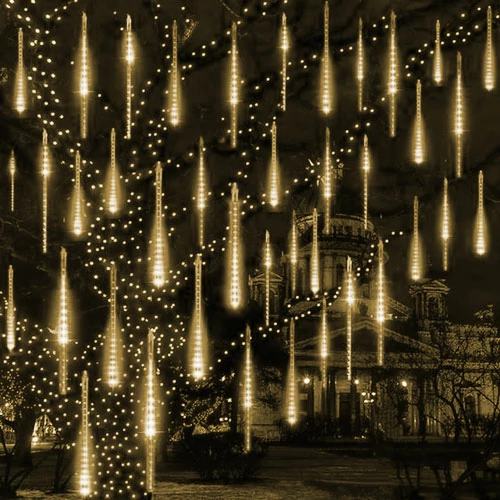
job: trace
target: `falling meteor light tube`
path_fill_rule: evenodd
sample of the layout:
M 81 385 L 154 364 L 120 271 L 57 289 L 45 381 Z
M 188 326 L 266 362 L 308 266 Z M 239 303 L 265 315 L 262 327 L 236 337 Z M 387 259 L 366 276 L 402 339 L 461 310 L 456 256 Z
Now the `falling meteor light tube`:
M 287 24 L 286 14 L 284 12 L 282 15 L 282 19 L 281 34 L 280 38 L 281 42 L 282 58 L 282 89 L 281 93 L 282 101 L 282 110 L 286 112 L 287 90 L 287 55 L 289 48 L 289 44 Z
M 487 34 L 484 61 L 483 84 L 485 89 L 489 91 L 495 89 L 496 79 L 495 48 L 494 50 L 492 31 L 492 10 L 491 6 L 488 6 L 487 11 Z
M 461 53 L 457 51 L 457 75 L 456 80 L 455 103 L 455 127 L 454 131 L 455 135 L 455 144 L 456 148 L 455 163 L 456 177 L 460 178 L 462 174 L 463 164 L 462 166 L 463 160 L 462 154 L 463 146 L 464 122 L 464 96 L 462 74 L 462 60 Z
M 397 51 L 396 28 L 396 16 L 393 10 L 391 11 L 390 22 L 390 34 L 389 57 L 388 86 L 389 102 L 389 134 L 392 139 L 396 136 L 396 109 L 397 105 L 396 100 L 396 96 L 398 89 L 398 72 Z
M 295 361 L 295 321 L 293 317 L 291 317 L 289 331 L 289 359 L 288 382 L 287 412 L 287 420 L 290 425 L 294 425 L 297 421 L 297 389 L 296 384 Z
M 237 25 L 234 21 L 232 25 L 231 52 L 230 86 L 231 125 L 231 146 L 234 150 L 237 146 L 238 126 L 238 113 L 239 91 L 240 84 L 239 79 L 239 64 L 238 59 L 237 36 Z
M 251 440 L 252 413 L 253 399 L 253 375 L 252 364 L 251 341 L 251 331 L 249 325 L 246 326 L 245 345 L 244 379 L 243 390 L 243 398 L 245 422 L 244 437 L 244 442 L 245 452 L 249 453 L 252 447 Z
M 320 100 L 321 98 L 320 106 L 324 114 L 327 115 L 332 111 L 332 95 L 333 93 L 332 88 L 333 84 L 332 79 L 332 65 L 329 53 L 329 2 L 325 0 L 324 11 L 324 40 L 323 55 L 321 69 L 321 85 Z
M 433 80 L 436 86 L 440 86 L 443 81 L 443 63 L 441 46 L 440 31 L 440 22 L 438 19 L 436 22 L 435 47 L 434 45 L 433 71 Z
M 298 239 L 296 223 L 296 215 L 294 210 L 292 216 L 292 222 L 290 240 L 290 252 L 291 274 L 291 296 L 294 297 L 296 293 L 296 276 L 298 257 Z
M 83 371 L 82 376 L 81 410 L 81 430 L 80 434 L 81 444 L 78 450 L 79 452 L 79 493 L 84 497 L 90 496 L 91 490 L 91 463 L 90 440 L 89 406 L 89 398 L 88 375 L 87 371 Z
M 442 240 L 443 262 L 443 270 L 448 272 L 448 253 L 449 241 L 451 233 L 450 228 L 450 210 L 448 192 L 448 180 L 445 178 L 443 182 L 443 196 L 442 215 L 441 236 Z
M 75 183 L 72 204 L 72 216 L 71 227 L 73 234 L 77 237 L 81 236 L 84 230 L 85 208 L 85 201 L 83 191 L 81 185 L 81 163 L 80 152 L 77 150 L 75 161 Z
M 189 363 L 190 371 L 195 380 L 200 380 L 205 376 L 206 366 L 206 328 L 203 314 L 202 295 L 202 255 L 198 253 L 195 260 L 195 299 L 193 317 L 193 323 L 190 337 L 189 348 Z
M 58 326 L 57 330 L 59 347 L 59 393 L 63 395 L 67 393 L 68 361 L 68 346 L 70 334 L 70 305 L 69 288 L 67 274 L 67 253 L 65 248 L 61 247 L 60 258 L 60 282 L 59 303 Z
M 110 164 L 106 182 L 106 208 L 109 215 L 114 216 L 120 212 L 122 205 L 122 193 L 120 183 L 120 176 L 116 160 L 116 136 L 115 129 L 113 128 L 110 135 Z
M 325 203 L 325 216 L 323 234 L 331 234 L 331 202 L 333 194 L 332 167 L 331 162 L 330 139 L 330 131 L 327 126 L 325 133 L 325 146 L 324 161 L 323 184 L 323 195 Z
M 48 178 L 50 171 L 49 149 L 48 144 L 48 138 L 46 129 L 43 129 L 42 150 L 41 172 L 42 176 L 42 252 L 47 254 L 48 226 Z
M 325 415 L 327 411 L 327 386 L 328 352 L 328 328 L 326 304 L 326 298 L 323 296 L 322 302 L 320 336 L 320 368 L 322 388 L 322 411 Z
M 110 288 L 109 301 L 110 307 L 107 332 L 106 337 L 106 345 L 105 350 L 106 356 L 104 381 L 111 387 L 116 387 L 121 383 L 122 377 L 122 343 L 120 337 L 120 328 L 118 315 L 117 292 L 117 270 L 115 262 L 112 262 L 110 268 Z
M 165 284 L 167 275 L 168 263 L 168 252 L 165 231 L 163 225 L 162 190 L 162 164 L 158 161 L 155 168 L 155 217 L 153 225 L 153 229 L 150 254 L 150 272 L 151 280 L 155 287 L 159 288 Z
M 131 139 L 132 119 L 132 106 L 133 86 L 132 77 L 135 61 L 135 57 L 133 41 L 132 24 L 131 16 L 127 14 L 126 23 L 125 55 L 126 67 L 126 132 L 125 139 Z
M 385 312 L 384 271 L 384 248 L 382 239 L 380 239 L 378 246 L 378 269 L 377 292 L 377 321 L 379 326 L 377 344 L 377 362 L 378 366 L 382 366 L 384 362 L 384 330 Z
M 280 202 L 280 194 L 279 190 L 280 180 L 279 163 L 277 151 L 277 131 L 276 122 L 273 122 L 271 130 L 272 143 L 271 152 L 271 161 L 269 166 L 268 185 L 268 196 L 271 207 L 276 208 Z
M 425 145 L 424 124 L 422 115 L 421 96 L 421 82 L 418 78 L 416 86 L 416 110 L 414 126 L 413 137 L 413 160 L 417 165 L 421 165 L 425 160 Z
M 363 213 L 364 229 L 367 230 L 368 224 L 368 182 L 369 172 L 371 167 L 370 152 L 369 153 L 368 138 L 365 133 L 363 144 L 362 164 L 363 176 Z
M 410 271 L 412 281 L 417 281 L 421 279 L 422 275 L 422 269 L 420 241 L 419 228 L 419 205 L 418 198 L 416 195 L 414 198 L 413 225 L 413 233 L 411 245 L 410 260 L 411 258 L 410 267 Z
M 269 231 L 266 231 L 265 236 L 264 258 L 265 272 L 265 325 L 268 326 L 270 325 L 270 274 L 272 263 L 271 248 Z
M 347 285 L 346 308 L 346 359 L 347 357 L 346 370 L 347 380 L 351 381 L 352 375 L 352 310 L 355 300 L 352 265 L 352 260 L 350 256 L 347 256 Z
M 16 164 L 15 155 L 12 149 L 9 161 L 10 186 L 10 206 L 11 212 L 14 212 L 15 202 L 15 182 Z
M 311 248 L 310 271 L 310 284 L 312 293 L 315 295 L 319 292 L 320 286 L 320 279 L 319 272 L 320 262 L 318 234 L 318 217 L 317 210 L 318 209 L 314 208 L 313 215 L 313 235 Z
M 486 234 L 486 217 L 484 207 L 484 186 L 483 171 L 480 169 L 478 176 L 478 203 L 475 226 L 474 248 L 475 252 L 478 256 L 482 256 L 486 254 L 487 249 Z
M 14 273 L 13 266 L 9 264 L 8 273 L 8 297 L 6 317 L 6 327 L 7 347 L 10 352 L 12 352 L 16 345 L 16 320 L 15 315 L 14 292 L 13 290 L 14 286 Z
M 359 19 L 358 38 L 357 49 L 356 72 L 356 77 L 358 85 L 358 110 L 360 113 L 363 109 L 363 87 L 364 83 L 365 71 L 364 53 L 365 51 L 364 47 L 363 34 L 363 21 L 361 17 Z
M 26 78 L 23 57 L 23 32 L 22 28 L 18 28 L 18 59 L 17 70 L 15 80 L 15 108 L 20 115 L 25 111 L 26 107 Z
M 238 195 L 238 188 L 236 183 L 233 183 L 231 190 L 231 200 L 229 210 L 229 226 L 228 257 L 227 267 L 228 281 L 226 288 L 227 292 L 227 303 L 229 308 L 235 310 L 239 309 L 243 304 L 242 267 L 242 263 L 240 235 L 240 205 Z
M 172 59 L 170 71 L 170 79 L 168 99 L 169 119 L 170 123 L 175 127 L 179 124 L 181 119 L 180 74 L 178 64 L 178 36 L 177 23 L 174 19 L 172 31 Z
M 87 16 L 85 12 L 82 13 L 81 32 L 80 70 L 80 82 L 79 86 L 80 100 L 80 134 L 82 139 L 86 139 L 88 131 L 88 101 L 90 88 L 89 75 L 90 72 L 89 65 L 88 42 L 87 37 Z
M 146 489 L 149 494 L 153 494 L 154 490 L 155 474 L 155 456 L 156 436 L 157 432 L 156 427 L 156 404 L 155 387 L 156 381 L 155 370 L 154 349 L 155 337 L 152 329 L 150 329 L 148 335 L 146 387 L 145 418 L 145 432 L 147 453 L 146 462 Z
M 204 248 L 204 218 L 207 200 L 206 185 L 206 176 L 204 152 L 204 143 L 203 138 L 200 137 L 199 142 L 199 152 L 198 175 L 198 180 L 196 198 L 197 202 L 198 218 L 199 247 Z

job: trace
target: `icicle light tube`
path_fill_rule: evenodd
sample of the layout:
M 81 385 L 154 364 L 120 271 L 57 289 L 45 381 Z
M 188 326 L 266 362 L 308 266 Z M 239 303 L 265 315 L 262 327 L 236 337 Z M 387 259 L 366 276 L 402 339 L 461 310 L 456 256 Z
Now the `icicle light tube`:
M 125 50 L 126 72 L 126 126 L 126 139 L 131 139 L 132 131 L 132 102 L 133 88 L 132 77 L 135 60 L 135 55 L 133 42 L 132 25 L 131 15 L 127 15 L 126 22 L 126 39 Z
M 237 147 L 238 125 L 238 107 L 240 87 L 239 76 L 238 47 L 237 49 L 237 26 L 236 22 L 233 22 L 232 27 L 231 50 L 230 88 L 231 123 L 231 146 L 233 149 Z
M 321 85 L 320 100 L 321 98 L 320 107 L 324 114 L 327 115 L 332 111 L 332 70 L 329 52 L 329 2 L 326 0 L 324 7 L 324 40 L 323 55 L 321 69 Z
M 82 375 L 81 413 L 81 432 L 80 436 L 81 440 L 81 444 L 78 449 L 79 453 L 79 493 L 84 497 L 90 496 L 91 491 L 91 481 L 92 483 L 90 464 L 91 466 L 90 435 L 89 410 L 89 393 L 88 374 L 85 370 Z
M 315 295 L 319 292 L 320 286 L 320 277 L 319 273 L 320 262 L 318 234 L 318 216 L 316 208 L 314 208 L 313 215 L 313 235 L 311 247 L 310 270 L 310 285 L 312 293 Z
M 485 255 L 487 250 L 486 245 L 486 225 L 484 205 L 484 187 L 483 172 L 484 171 L 480 170 L 478 176 L 478 205 L 476 217 L 475 232 L 475 238 L 474 245 L 475 253 L 479 256 Z
M 369 148 L 367 135 L 365 133 L 363 144 L 362 164 L 363 176 L 363 213 L 364 229 L 367 230 L 368 224 L 368 184 L 369 172 L 371 168 L 371 164 Z
M 48 236 L 48 178 L 50 171 L 49 152 L 47 131 L 43 128 L 42 153 L 42 163 L 41 167 L 42 181 L 42 252 L 47 254 Z
M 75 182 L 73 198 L 72 217 L 72 231 L 74 235 L 78 237 L 81 236 L 84 229 L 83 218 L 84 220 L 84 205 L 83 194 L 81 184 L 81 163 L 80 152 L 77 150 L 75 161 Z
M 289 359 L 288 382 L 288 393 L 287 416 L 288 423 L 293 426 L 297 421 L 297 393 L 295 367 L 295 321 L 293 317 L 291 317 L 289 331 Z
M 151 328 L 148 334 L 147 360 L 146 375 L 146 390 L 145 413 L 145 430 L 147 454 L 146 461 L 146 486 L 147 492 L 152 494 L 154 490 L 155 474 L 155 447 L 157 430 L 156 425 L 156 410 L 155 381 L 155 372 L 154 349 L 155 337 Z
M 243 401 L 245 417 L 244 442 L 245 448 L 245 452 L 248 453 L 251 451 L 251 435 L 252 417 L 253 395 L 253 375 L 252 364 L 251 341 L 251 331 L 249 326 L 247 324 L 245 339 L 245 352 L 244 373 L 243 396 Z
M 89 75 L 90 70 L 89 67 L 88 40 L 87 39 L 87 16 L 85 12 L 82 13 L 81 30 L 80 68 L 80 81 L 79 85 L 80 101 L 80 134 L 82 139 L 86 139 L 88 131 L 88 101 L 90 88 Z
M 57 330 L 59 347 L 59 394 L 66 394 L 67 390 L 67 347 L 70 335 L 70 311 L 69 288 L 67 274 L 67 251 L 62 246 L 60 254 L 60 280 L 59 303 L 58 326 Z
M 207 200 L 206 174 L 204 152 L 204 143 L 203 138 L 200 137 L 199 142 L 199 152 L 198 175 L 198 180 L 196 194 L 198 217 L 199 248 L 203 248 L 204 244 L 204 218 Z
M 11 151 L 11 154 L 9 160 L 10 187 L 10 208 L 11 212 L 14 212 L 15 202 L 15 184 L 16 164 L 14 151 Z
M 228 295 L 228 306 L 234 310 L 239 309 L 242 305 L 242 282 L 241 277 L 242 271 L 240 233 L 240 205 L 238 195 L 238 188 L 236 183 L 233 183 L 231 191 L 229 236 L 228 269 L 228 283 L 227 287 Z
M 193 327 L 191 335 L 190 350 L 190 358 L 189 360 L 190 370 L 195 380 L 201 380 L 205 375 L 205 371 L 206 363 L 204 350 L 205 324 L 203 316 L 202 303 L 202 255 L 198 253 L 195 260 L 195 299 L 193 319 Z
M 287 90 L 287 56 L 289 48 L 289 44 L 286 13 L 282 14 L 281 36 L 280 36 L 282 56 L 282 88 L 281 92 L 282 102 L 282 110 L 286 112 Z
M 172 59 L 170 71 L 169 100 L 168 105 L 170 122 L 173 127 L 178 126 L 181 120 L 181 109 L 180 86 L 180 74 L 178 64 L 178 38 L 177 23 L 174 19 L 172 31 Z
M 495 49 L 494 49 L 492 31 L 492 10 L 491 6 L 488 6 L 487 11 L 487 33 L 484 60 L 483 85 L 486 90 L 490 91 L 495 88 L 496 80 Z
M 464 127 L 464 104 L 462 72 L 462 60 L 461 53 L 457 51 L 457 73 L 456 80 L 455 103 L 455 129 L 454 127 L 456 152 L 455 157 L 455 169 L 457 178 L 461 178 L 463 166 L 462 167 L 463 160 L 462 155 Z
M 110 165 L 106 185 L 106 206 L 108 214 L 113 216 L 118 214 L 121 209 L 122 199 L 120 185 L 120 177 L 116 160 L 116 136 L 115 129 L 113 128 L 110 135 Z
M 298 257 L 298 239 L 296 223 L 296 215 L 294 210 L 292 216 L 292 222 L 290 240 L 290 252 L 291 274 L 291 294 L 293 298 L 296 293 L 296 276 Z
M 323 297 L 322 302 L 321 318 L 320 335 L 320 366 L 321 378 L 323 393 L 323 397 L 326 398 L 327 380 L 327 369 L 328 347 L 328 325 L 327 318 L 326 299 L 327 298 Z M 323 404 L 324 409 L 326 410 L 325 400 L 324 398 Z
M 270 275 L 272 263 L 271 248 L 269 231 L 266 231 L 265 236 L 264 258 L 265 272 L 265 325 L 268 326 L 270 325 Z
M 363 89 L 365 74 L 365 63 L 363 33 L 363 22 L 362 18 L 359 18 L 358 38 L 357 47 L 356 72 L 356 76 L 358 87 L 358 110 L 360 113 L 363 109 Z
M 419 228 L 419 203 L 416 195 L 414 198 L 413 225 L 413 234 L 412 238 L 410 258 L 411 258 L 410 270 L 411 274 L 411 278 L 414 282 L 422 279 L 420 243 Z
M 276 208 L 280 202 L 280 194 L 279 190 L 280 182 L 279 163 L 277 149 L 277 131 L 276 122 L 273 122 L 271 132 L 272 141 L 271 156 L 271 160 L 269 168 L 269 179 L 268 196 L 271 207 Z
M 451 234 L 450 225 L 451 227 L 450 218 L 450 210 L 448 192 L 448 180 L 445 178 L 443 182 L 443 197 L 441 229 L 442 246 L 443 260 L 443 270 L 448 272 L 448 255 L 449 241 Z
M 382 239 L 380 239 L 378 246 L 378 269 L 377 292 L 377 321 L 379 325 L 377 346 L 378 344 L 377 353 L 377 365 L 382 366 L 384 362 L 384 332 L 385 310 L 385 294 L 384 287 L 385 283 L 384 274 L 384 248 Z
M 436 86 L 440 86 L 443 81 L 443 63 L 441 46 L 440 29 L 440 22 L 438 19 L 436 22 L 436 29 L 434 50 L 433 67 L 433 80 Z
M 396 28 L 396 14 L 391 10 L 390 23 L 390 34 L 389 57 L 388 82 L 389 108 L 389 134 L 392 139 L 396 136 L 396 109 L 397 105 L 396 100 L 396 96 L 398 89 L 398 80 L 397 51 Z
M 323 234 L 331 234 L 331 204 L 333 193 L 332 164 L 331 166 L 330 134 L 330 130 L 327 126 L 325 133 L 325 145 L 324 160 L 323 183 L 323 194 L 325 205 L 325 216 Z
M 153 225 L 153 229 L 151 245 L 152 246 L 150 262 L 150 272 L 151 280 L 156 288 L 160 288 L 165 284 L 167 276 L 168 260 L 167 245 L 165 232 L 163 224 L 162 189 L 162 164 L 158 161 L 155 168 L 155 217 Z
M 16 344 L 16 320 L 15 315 L 14 292 L 14 273 L 13 266 L 9 264 L 8 273 L 8 299 L 7 306 L 6 323 L 6 327 L 7 347 L 9 351 L 14 351 Z
M 106 342 L 106 357 L 105 364 L 106 368 L 105 379 L 106 383 L 111 387 L 115 387 L 119 385 L 122 377 L 121 368 L 121 355 L 120 348 L 121 344 L 119 323 L 118 318 L 117 295 L 117 271 L 116 264 L 112 261 L 110 269 L 110 290 L 109 301 L 110 307 L 108 328 Z
M 421 165 L 425 160 L 425 149 L 424 126 L 422 114 L 421 99 L 421 82 L 418 78 L 416 86 L 416 109 L 414 126 L 413 137 L 413 160 L 417 165 Z
M 347 256 L 347 278 L 346 315 L 346 361 L 346 370 L 347 380 L 351 381 L 352 375 L 352 308 L 355 301 L 353 277 L 352 264 L 352 260 L 350 256 Z
M 23 32 L 22 28 L 18 28 L 18 57 L 17 70 L 15 80 L 15 108 L 20 115 L 25 111 L 26 107 L 26 80 L 24 64 L 23 57 Z

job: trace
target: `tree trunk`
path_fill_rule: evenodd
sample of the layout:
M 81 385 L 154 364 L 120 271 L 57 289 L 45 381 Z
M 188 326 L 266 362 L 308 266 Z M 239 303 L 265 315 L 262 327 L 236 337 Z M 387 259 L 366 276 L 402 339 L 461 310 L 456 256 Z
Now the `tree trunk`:
M 15 431 L 15 439 L 14 462 L 18 465 L 26 467 L 30 467 L 33 465 L 31 447 L 32 437 L 36 420 L 36 414 L 31 408 L 26 410 L 23 410 L 16 420 Z

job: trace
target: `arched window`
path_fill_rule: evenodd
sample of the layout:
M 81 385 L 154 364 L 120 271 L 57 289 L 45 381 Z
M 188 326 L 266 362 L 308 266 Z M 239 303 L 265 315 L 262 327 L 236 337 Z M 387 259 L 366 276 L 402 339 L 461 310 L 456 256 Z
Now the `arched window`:
M 464 400 L 465 412 L 468 417 L 475 417 L 476 415 L 476 410 L 475 397 L 472 395 L 467 395 Z
M 342 264 L 337 264 L 336 269 L 336 286 L 340 286 L 343 285 L 344 273 L 344 268 Z

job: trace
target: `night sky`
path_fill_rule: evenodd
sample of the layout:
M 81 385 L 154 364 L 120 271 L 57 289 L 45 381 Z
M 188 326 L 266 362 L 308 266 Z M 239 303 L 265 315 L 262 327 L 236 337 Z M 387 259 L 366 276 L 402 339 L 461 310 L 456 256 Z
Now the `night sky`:
M 118 140 L 118 157 L 121 170 L 129 173 L 131 160 L 142 179 L 131 181 L 126 189 L 143 195 L 144 222 L 131 217 L 133 229 L 115 231 L 120 242 L 142 228 L 148 235 L 155 202 L 151 171 L 156 160 L 168 162 L 163 172 L 168 225 L 176 228 L 170 239 L 171 260 L 176 266 L 196 251 L 196 219 L 192 211 L 198 136 L 204 136 L 211 196 L 207 216 L 207 240 L 219 240 L 225 233 L 230 182 L 239 182 L 241 200 L 249 194 L 253 203 L 259 202 L 265 189 L 270 152 L 270 123 L 276 115 L 283 190 L 292 188 L 292 178 L 299 178 L 294 195 L 286 196 L 278 212 L 263 208 L 244 217 L 243 232 L 248 273 L 258 266 L 266 228 L 270 231 L 276 257 L 285 249 L 292 209 L 303 207 L 302 196 L 322 210 L 317 181 L 304 183 L 310 161 L 322 160 L 325 125 L 330 126 L 334 148 L 344 164 L 344 179 L 337 192 L 339 212 L 361 214 L 360 137 L 367 130 L 374 164 L 370 179 L 369 214 L 382 237 L 402 230 L 406 234 L 388 243 L 390 294 L 407 304 L 407 256 L 411 233 L 413 196 L 419 196 L 421 203 L 420 225 L 432 276 L 442 276 L 438 221 L 444 175 L 449 177 L 453 219 L 453 234 L 450 258 L 450 317 L 457 321 L 469 321 L 473 312 L 487 304 L 500 305 L 497 288 L 500 254 L 495 236 L 500 227 L 499 146 L 496 122 L 499 99 L 498 89 L 488 92 L 481 86 L 485 40 L 486 2 L 411 1 L 330 1 L 331 42 L 334 70 L 335 110 L 326 120 L 318 108 L 319 64 L 323 41 L 323 1 L 314 0 L 289 0 L 285 6 L 292 41 L 286 114 L 276 109 L 280 99 L 280 54 L 277 47 L 283 2 L 268 1 L 265 17 L 259 1 L 161 1 L 161 7 L 134 0 L 87 1 L 69 2 L 59 22 L 45 24 L 51 32 L 43 47 L 29 48 L 30 33 L 26 31 L 25 66 L 33 68 L 40 53 L 56 76 L 44 89 L 45 78 L 38 70 L 29 86 L 42 94 L 41 100 L 32 99 L 27 114 L 20 119 L 12 108 L 12 87 L 17 58 L 17 7 L 0 10 L 0 43 L 4 78 L 1 84 L 0 164 L 5 166 L 0 174 L 3 218 L 2 266 L 5 270 L 0 281 L 6 285 L 6 265 L 25 266 L 18 276 L 19 308 L 34 286 L 49 287 L 57 278 L 60 244 L 70 246 L 72 266 L 84 265 L 86 242 L 72 242 L 63 225 L 71 191 L 73 149 L 78 140 L 78 105 L 72 61 L 77 57 L 81 12 L 86 9 L 93 70 L 89 139 L 79 147 L 93 177 L 83 181 L 89 199 L 95 206 L 101 194 L 90 186 L 103 181 L 108 159 L 110 128 L 123 137 L 124 76 L 120 51 L 126 14 L 131 14 L 138 45 L 135 109 L 140 108 L 130 145 Z M 40 229 L 38 154 L 42 130 L 37 115 L 42 110 L 65 116 L 48 130 L 51 141 L 58 129 L 70 130 L 53 150 L 54 159 L 48 257 L 34 251 Z M 238 42 L 243 80 L 240 125 L 243 130 L 238 151 L 231 151 L 226 131 L 229 114 L 227 91 L 231 21 L 241 19 Z M 397 14 L 400 67 L 397 138 L 389 140 L 385 102 L 388 32 L 380 18 L 393 8 Z M 454 179 L 452 121 L 456 48 L 462 51 L 466 103 L 465 168 L 461 180 Z M 164 109 L 171 47 L 171 23 L 175 18 L 179 25 L 179 64 L 192 66 L 182 71 L 183 120 L 177 130 L 166 126 Z M 423 110 L 430 159 L 418 168 L 410 160 L 410 142 L 417 76 L 422 79 Z M 359 15 L 364 18 L 367 59 L 367 104 L 374 112 L 357 114 L 354 72 L 356 39 Z M 479 259 L 472 253 L 472 238 L 477 199 L 477 172 L 482 168 L 485 176 L 485 204 L 490 240 L 488 256 Z M 439 18 L 444 33 L 445 76 L 444 86 L 436 88 L 431 80 L 432 61 L 428 52 L 434 41 L 435 20 Z M 9 184 L 6 164 L 12 147 L 18 156 L 18 218 L 30 234 L 20 233 L 8 212 Z M 86 308 L 103 301 L 84 298 L 93 283 L 89 271 L 83 271 L 73 285 Z M 37 25 L 61 2 L 46 0 L 28 8 Z M 216 257 L 211 260 L 207 291 L 218 289 L 215 280 L 223 260 Z M 41 107 L 53 88 L 61 102 Z M 100 266 L 98 286 L 107 289 L 108 276 Z M 498 23 L 494 23 L 493 38 L 498 44 Z M 105 251 L 108 257 L 119 247 L 118 243 Z M 148 144 L 159 139 L 163 141 L 150 149 Z M 213 253 L 220 256 L 220 242 Z M 90 239 L 95 246 L 95 229 Z M 132 248 L 130 258 L 138 259 Z

